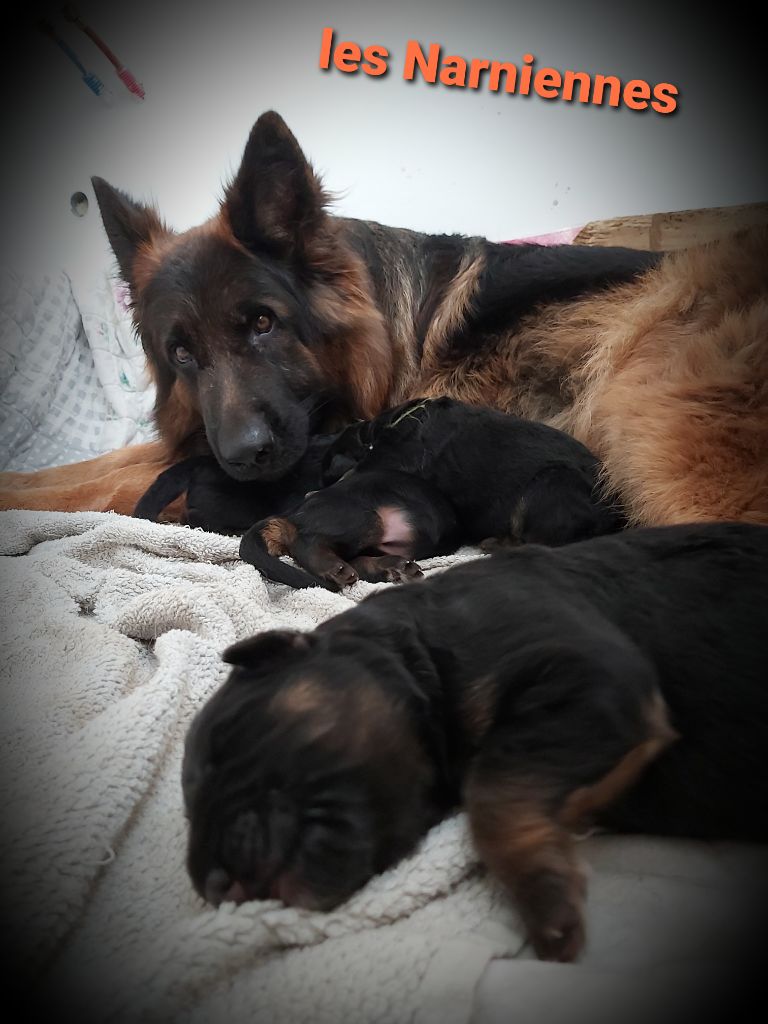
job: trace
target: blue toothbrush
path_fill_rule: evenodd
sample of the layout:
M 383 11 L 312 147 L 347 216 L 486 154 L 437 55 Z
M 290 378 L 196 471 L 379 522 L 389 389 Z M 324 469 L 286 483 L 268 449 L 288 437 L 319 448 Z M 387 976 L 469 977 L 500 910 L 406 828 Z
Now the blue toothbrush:
M 44 20 L 39 23 L 40 30 L 52 39 L 79 70 L 83 81 L 94 94 L 105 98 L 110 95 L 109 91 L 98 76 L 87 70 L 71 47 L 59 36 L 50 22 Z

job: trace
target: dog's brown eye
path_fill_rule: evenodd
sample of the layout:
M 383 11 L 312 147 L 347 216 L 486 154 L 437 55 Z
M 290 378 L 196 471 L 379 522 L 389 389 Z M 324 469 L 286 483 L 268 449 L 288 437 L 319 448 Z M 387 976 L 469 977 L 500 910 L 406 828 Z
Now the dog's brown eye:
M 172 348 L 172 354 L 175 361 L 180 364 L 188 364 L 193 361 L 193 357 L 187 348 L 181 345 L 177 345 Z
M 273 328 L 274 318 L 268 311 L 262 311 L 255 319 L 253 322 L 253 330 L 255 334 L 260 335 L 268 333 Z

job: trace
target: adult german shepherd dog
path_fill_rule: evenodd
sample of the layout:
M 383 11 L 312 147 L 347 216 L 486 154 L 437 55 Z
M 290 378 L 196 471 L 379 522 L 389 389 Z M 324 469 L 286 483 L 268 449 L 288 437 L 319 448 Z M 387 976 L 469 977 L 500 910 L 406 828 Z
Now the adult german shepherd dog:
M 494 244 L 483 238 L 426 234 L 330 215 L 322 186 L 281 117 L 269 111 L 253 127 L 239 168 L 214 218 L 181 234 L 169 229 L 158 214 L 97 177 L 92 180 L 108 237 L 132 296 L 135 321 L 157 386 L 156 420 L 160 442 L 129 448 L 79 465 L 0 479 L 0 501 L 5 507 L 112 508 L 128 513 L 161 468 L 191 454 L 212 452 L 229 475 L 238 480 L 276 480 L 298 463 L 313 432 L 332 430 L 356 418 L 368 419 L 409 398 L 446 396 L 490 406 L 563 429 L 590 448 L 605 465 L 607 491 L 618 496 L 637 525 L 710 519 L 768 520 L 768 229 L 755 229 L 707 246 L 665 255 L 620 248 Z

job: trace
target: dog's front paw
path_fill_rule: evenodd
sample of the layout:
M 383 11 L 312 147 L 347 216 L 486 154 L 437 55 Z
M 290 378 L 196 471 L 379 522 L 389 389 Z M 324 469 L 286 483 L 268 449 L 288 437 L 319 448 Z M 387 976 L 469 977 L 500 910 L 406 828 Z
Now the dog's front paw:
M 529 940 L 538 957 L 543 960 L 562 962 L 573 962 L 583 950 L 585 939 L 585 928 L 583 910 L 585 891 L 584 878 L 575 868 L 571 874 L 563 874 L 552 871 L 541 871 L 522 878 L 517 888 L 517 903 L 526 928 Z

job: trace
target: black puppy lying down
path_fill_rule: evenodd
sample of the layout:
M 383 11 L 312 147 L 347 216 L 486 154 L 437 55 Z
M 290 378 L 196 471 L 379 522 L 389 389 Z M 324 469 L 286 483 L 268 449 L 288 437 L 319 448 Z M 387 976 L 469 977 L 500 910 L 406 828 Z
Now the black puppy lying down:
M 257 523 L 244 535 L 240 547 L 240 557 L 255 566 L 270 579 L 300 587 L 321 586 L 334 591 L 361 578 L 371 582 L 402 582 L 423 575 L 414 560 L 456 550 L 462 542 L 454 507 L 434 485 L 416 476 L 390 470 L 353 473 L 332 486 L 311 493 L 294 511 L 283 516 L 272 516 Z M 288 553 L 307 573 L 283 563 L 277 556 Z
M 768 528 L 736 523 L 629 531 L 556 549 L 532 545 L 462 565 L 417 585 L 378 593 L 307 634 L 273 631 L 235 644 L 223 656 L 234 667 L 229 679 L 196 716 L 187 738 L 182 780 L 189 823 L 188 870 L 197 892 L 212 903 L 277 898 L 290 905 L 329 910 L 411 850 L 426 830 L 460 800 L 466 807 L 479 856 L 513 896 L 538 956 L 567 962 L 583 948 L 585 887 L 570 832 L 592 821 L 618 830 L 693 837 L 768 840 Z
M 577 440 L 551 427 L 486 408 L 443 398 L 408 402 L 370 421 L 348 427 L 328 448 L 324 460 L 323 488 L 286 516 L 274 514 L 252 526 L 241 542 L 240 556 L 273 579 L 280 580 L 284 569 L 276 556 L 287 554 L 308 571 L 304 585 L 321 585 L 335 589 L 360 578 L 373 581 L 402 579 L 422 575 L 412 560 L 455 550 L 460 544 L 531 543 L 558 545 L 618 530 L 626 521 L 599 493 L 600 462 Z

